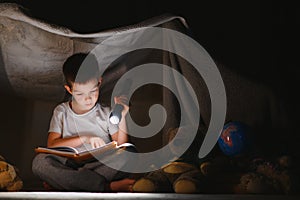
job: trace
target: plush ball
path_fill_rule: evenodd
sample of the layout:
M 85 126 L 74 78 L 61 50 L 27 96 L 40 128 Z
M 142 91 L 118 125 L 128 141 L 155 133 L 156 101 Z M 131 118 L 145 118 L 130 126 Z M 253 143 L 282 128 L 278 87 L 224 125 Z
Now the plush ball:
M 221 150 L 225 155 L 230 156 L 234 156 L 243 154 L 250 150 L 252 139 L 250 136 L 250 128 L 245 124 L 244 123 L 235 121 L 236 122 L 230 122 L 226 124 L 225 125 L 218 140 L 218 144 Z

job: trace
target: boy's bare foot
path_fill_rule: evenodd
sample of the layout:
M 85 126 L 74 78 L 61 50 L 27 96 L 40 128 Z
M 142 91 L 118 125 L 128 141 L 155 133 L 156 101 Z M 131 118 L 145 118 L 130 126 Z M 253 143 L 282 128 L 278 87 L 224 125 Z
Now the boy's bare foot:
M 125 178 L 127 179 L 122 179 L 117 181 L 113 181 L 110 183 L 110 187 L 111 191 L 118 192 L 132 192 L 132 187 L 135 182 L 135 180 L 133 179 Z
M 44 189 L 49 190 L 49 191 L 54 190 L 47 182 L 43 182 L 43 185 Z

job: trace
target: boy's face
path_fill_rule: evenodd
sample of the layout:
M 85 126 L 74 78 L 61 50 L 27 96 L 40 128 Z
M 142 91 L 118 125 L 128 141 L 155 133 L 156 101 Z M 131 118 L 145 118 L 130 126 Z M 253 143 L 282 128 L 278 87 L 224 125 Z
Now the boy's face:
M 73 101 L 83 110 L 89 110 L 94 107 L 98 99 L 100 83 L 101 83 L 101 80 L 94 79 L 84 83 L 73 83 L 71 88 L 67 86 L 65 86 L 65 87 L 69 93 L 73 96 Z

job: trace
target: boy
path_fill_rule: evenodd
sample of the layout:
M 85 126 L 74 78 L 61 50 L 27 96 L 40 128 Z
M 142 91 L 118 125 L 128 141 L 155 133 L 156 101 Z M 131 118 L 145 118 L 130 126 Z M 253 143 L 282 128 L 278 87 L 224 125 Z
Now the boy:
M 128 138 L 125 117 L 128 112 L 129 108 L 126 103 L 127 99 L 121 96 L 114 98 L 116 104 L 120 104 L 124 106 L 122 113 L 122 118 L 119 125 L 114 125 L 109 122 L 110 109 L 107 107 L 103 107 L 97 102 L 102 78 L 100 77 L 98 65 L 96 58 L 91 54 L 78 53 L 73 55 L 66 60 L 63 66 L 63 71 L 66 82 L 65 89 L 72 96 L 72 100 L 59 104 L 55 109 L 50 124 L 47 143 L 48 147 L 62 146 L 83 147 L 96 148 L 113 140 L 120 144 L 127 142 Z M 50 154 L 38 154 L 34 159 L 32 165 L 33 173 L 39 177 L 53 188 L 61 190 L 75 191 L 131 191 L 135 180 L 127 178 L 128 174 L 111 168 L 97 161 L 86 163 L 78 163 L 66 158 Z

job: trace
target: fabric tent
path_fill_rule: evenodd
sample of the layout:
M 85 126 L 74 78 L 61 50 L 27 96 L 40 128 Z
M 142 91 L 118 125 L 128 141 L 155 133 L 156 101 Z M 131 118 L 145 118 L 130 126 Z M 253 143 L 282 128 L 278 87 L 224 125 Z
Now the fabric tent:
M 204 71 L 210 72 L 215 65 L 220 72 L 221 82 L 213 77 L 203 77 L 187 58 L 181 56 L 175 52 L 170 52 L 143 46 L 139 42 L 146 41 L 126 35 L 150 27 L 158 27 L 179 32 L 187 36 L 192 37 L 188 24 L 183 17 L 168 14 L 152 18 L 137 24 L 104 31 L 98 33 L 82 34 L 76 33 L 71 30 L 41 21 L 27 15 L 22 8 L 14 4 L 0 4 L 0 90 L 28 98 L 47 100 L 59 102 L 64 100 L 65 92 L 62 86 L 64 82 L 61 69 L 63 63 L 70 55 L 80 52 L 89 52 L 104 42 L 107 46 L 103 49 L 108 50 L 107 41 L 116 42 L 111 45 L 115 48 L 120 44 L 140 45 L 145 48 L 129 51 L 119 57 L 113 62 L 106 66 L 103 75 L 104 80 L 101 90 L 101 103 L 110 105 L 113 89 L 119 79 L 127 72 L 138 66 L 149 63 L 162 64 L 176 70 L 173 75 L 162 70 L 154 74 L 164 83 L 168 82 L 176 88 L 178 97 L 169 89 L 158 84 L 146 84 L 135 91 L 131 97 L 131 116 L 135 123 L 141 126 L 146 126 L 153 120 L 157 123 L 166 120 L 161 129 L 152 126 L 159 131 L 148 138 L 131 137 L 141 152 L 155 150 L 168 142 L 168 130 L 181 126 L 188 127 L 196 127 L 196 134 L 189 152 L 189 159 L 197 159 L 200 146 L 207 131 L 211 125 L 216 119 L 225 123 L 229 121 L 242 121 L 253 128 L 255 135 L 259 137 L 258 142 L 261 146 L 267 146 L 267 151 L 272 152 L 277 144 L 272 145 L 266 142 L 271 138 L 281 139 L 280 134 L 281 130 L 286 128 L 286 116 L 278 100 L 269 88 L 244 77 L 224 66 L 212 60 L 203 48 L 198 60 L 205 58 L 202 62 Z M 152 104 L 161 104 L 165 108 L 166 118 L 162 114 L 154 115 L 160 117 L 157 119 L 149 117 L 148 112 Z M 195 59 L 194 52 L 190 52 L 189 46 L 179 42 L 180 47 L 171 47 L 175 49 L 183 49 Z M 208 81 L 218 87 L 213 98 L 207 82 Z M 217 125 L 209 134 L 218 135 L 221 130 Z M 183 80 L 176 76 L 176 71 L 180 74 L 187 80 L 191 87 Z M 133 78 L 139 80 L 153 75 L 147 73 L 142 76 Z M 189 136 L 190 129 L 183 129 L 182 136 Z M 163 37 L 168 45 L 175 44 L 167 37 Z M 150 32 L 149 41 L 157 36 Z M 215 102 L 222 102 L 217 106 L 211 106 Z M 182 123 L 182 116 L 185 112 L 186 117 Z M 143 136 L 143 132 L 139 132 L 139 136 Z M 199 111 L 200 115 L 199 121 L 197 118 Z M 114 39 L 120 39 L 120 43 Z M 195 99 L 192 93 L 196 95 Z

